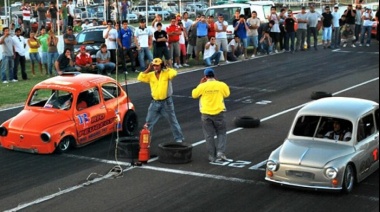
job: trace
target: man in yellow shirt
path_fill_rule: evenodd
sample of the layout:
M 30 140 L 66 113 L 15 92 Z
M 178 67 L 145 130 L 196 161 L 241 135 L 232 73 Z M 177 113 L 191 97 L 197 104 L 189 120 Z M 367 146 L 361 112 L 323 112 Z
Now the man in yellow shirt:
M 195 99 L 200 98 L 200 109 L 202 122 L 202 126 L 206 142 L 209 155 L 209 162 L 231 161 L 225 157 L 226 146 L 226 138 L 227 134 L 225 116 L 224 111 L 225 113 L 226 109 L 224 102 L 225 98 L 229 97 L 230 93 L 229 87 L 223 82 L 216 80 L 214 70 L 210 68 L 206 68 L 204 72 L 204 78 L 202 78 L 200 83 L 192 92 L 192 97 Z M 217 140 L 215 142 L 214 138 L 215 134 L 217 136 Z
M 166 68 L 163 61 L 159 58 L 155 58 L 145 71 L 140 73 L 137 79 L 142 82 L 150 84 L 152 100 L 150 105 L 148 109 L 148 113 L 146 119 L 147 126 L 151 133 L 152 133 L 154 126 L 162 115 L 169 121 L 174 138 L 175 142 L 182 142 L 184 139 L 181 128 L 178 122 L 175 114 L 173 101 L 172 98 L 173 90 L 171 80 L 177 76 L 177 71 L 171 68 Z

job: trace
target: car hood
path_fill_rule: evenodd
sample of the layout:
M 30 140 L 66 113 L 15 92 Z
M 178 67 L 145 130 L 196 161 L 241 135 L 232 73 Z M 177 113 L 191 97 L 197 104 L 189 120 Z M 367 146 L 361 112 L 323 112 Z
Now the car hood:
M 280 151 L 279 158 L 279 163 L 303 166 L 311 167 L 322 168 L 329 162 L 337 158 L 350 154 L 354 152 L 354 148 L 349 146 L 338 143 L 331 143 L 314 140 L 307 141 L 303 140 L 286 140 L 282 146 Z
M 40 133 L 45 130 L 53 126 L 69 121 L 70 119 L 67 111 L 61 111 L 53 109 L 40 109 L 38 110 L 24 110 L 20 112 L 20 113 L 10 120 L 8 127 L 11 133 L 12 131 L 31 132 Z

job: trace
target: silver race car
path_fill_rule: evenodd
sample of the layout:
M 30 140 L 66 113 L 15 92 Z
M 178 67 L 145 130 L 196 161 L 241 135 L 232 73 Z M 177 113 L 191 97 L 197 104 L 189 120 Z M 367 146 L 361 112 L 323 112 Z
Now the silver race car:
M 266 180 L 278 184 L 297 187 L 316 189 L 339 190 L 347 193 L 351 192 L 356 182 L 360 182 L 374 172 L 379 168 L 379 104 L 375 102 L 362 99 L 338 97 L 331 97 L 318 100 L 310 103 L 300 109 L 296 116 L 289 133 L 283 144 L 271 153 L 266 166 Z

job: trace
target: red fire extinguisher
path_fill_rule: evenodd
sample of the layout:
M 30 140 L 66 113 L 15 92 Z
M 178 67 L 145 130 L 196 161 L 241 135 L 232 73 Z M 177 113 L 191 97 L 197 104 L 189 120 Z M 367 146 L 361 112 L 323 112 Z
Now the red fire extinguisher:
M 139 142 L 140 146 L 139 156 L 138 158 L 140 162 L 145 163 L 150 159 L 150 150 L 149 152 L 150 144 L 150 132 L 148 129 L 148 127 L 146 123 L 140 133 L 140 138 Z

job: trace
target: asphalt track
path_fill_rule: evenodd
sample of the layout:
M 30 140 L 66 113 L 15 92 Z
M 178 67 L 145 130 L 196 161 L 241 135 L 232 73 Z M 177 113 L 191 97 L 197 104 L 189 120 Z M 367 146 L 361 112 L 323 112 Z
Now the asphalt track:
M 348 195 L 319 191 L 302 190 L 271 185 L 264 180 L 264 169 L 265 161 L 273 150 L 280 145 L 286 136 L 295 114 L 302 105 L 310 101 L 310 92 L 319 90 L 331 92 L 336 96 L 356 97 L 379 101 L 379 46 L 375 44 L 368 48 L 364 47 L 352 49 L 310 51 L 303 53 L 290 54 L 286 53 L 262 57 L 215 68 L 217 78 L 227 83 L 231 89 L 231 97 L 226 100 L 228 127 L 228 137 L 227 156 L 235 162 L 222 164 L 208 164 L 207 153 L 201 128 L 198 101 L 190 98 L 191 91 L 198 83 L 203 73 L 199 70 L 181 74 L 173 81 L 176 112 L 187 142 L 194 144 L 191 163 L 178 165 L 162 164 L 155 157 L 147 164 L 140 167 L 131 167 L 127 158 L 115 158 L 115 135 L 111 135 L 82 148 L 72 150 L 70 153 L 61 155 L 36 155 L 0 149 L 0 211 L 25 211 L 336 211 L 379 211 L 379 170 L 355 187 L 354 191 Z M 148 85 L 138 83 L 128 86 L 128 90 L 138 112 L 140 125 L 143 125 L 150 98 Z M 154 129 L 151 152 L 157 154 L 157 144 L 173 140 L 167 121 L 162 119 Z M 241 115 L 248 115 L 260 118 L 263 122 L 259 128 L 251 129 L 234 128 L 233 118 Z M 18 113 L 19 107 L 0 112 L 0 123 Z M 109 172 L 118 163 L 124 170 L 119 177 L 115 177 L 114 172 Z

